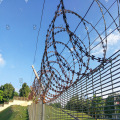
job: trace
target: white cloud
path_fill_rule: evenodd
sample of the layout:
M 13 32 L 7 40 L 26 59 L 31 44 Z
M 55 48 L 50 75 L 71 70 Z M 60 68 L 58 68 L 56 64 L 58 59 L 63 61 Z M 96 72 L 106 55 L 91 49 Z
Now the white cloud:
M 71 51 L 74 51 L 74 48 L 70 48 Z M 70 52 L 69 50 L 68 52 Z
M 71 48 L 71 51 L 74 51 L 74 48 Z
M 72 48 L 69 49 L 73 52 L 74 50 L 73 46 Z M 75 49 L 77 50 L 76 46 Z M 69 50 L 68 52 L 70 52 Z
M 73 61 L 76 62 L 78 60 L 76 59 Z
M 5 61 L 2 56 L 2 54 L 0 54 L 0 66 L 4 66 L 5 65 Z
M 99 45 L 95 48 L 94 49 L 92 52 L 92 55 L 102 55 L 103 53 L 103 47 L 102 49 L 101 45 Z
M 1 4 L 3 0 L 0 0 L 0 4 Z
M 116 51 L 116 47 L 119 43 L 120 45 L 120 33 L 119 32 L 115 32 L 111 34 L 107 37 L 107 51 L 108 51 L 112 50 L 113 52 L 113 50 Z M 102 45 L 99 45 L 95 48 L 94 49 L 92 52 L 93 55 L 102 55 L 103 54 L 103 50 Z M 104 36 L 101 37 L 104 38 Z M 111 30 L 110 29 L 110 31 L 111 31 Z M 99 41 L 99 40 L 98 39 L 98 41 Z
M 105 0 L 106 4 L 109 0 Z
M 108 39 L 108 46 L 112 46 L 116 44 L 120 41 L 120 33 L 119 32 L 115 32 L 115 33 L 110 34 L 107 39 Z
M 29 0 L 25 0 L 26 4 L 28 1 Z

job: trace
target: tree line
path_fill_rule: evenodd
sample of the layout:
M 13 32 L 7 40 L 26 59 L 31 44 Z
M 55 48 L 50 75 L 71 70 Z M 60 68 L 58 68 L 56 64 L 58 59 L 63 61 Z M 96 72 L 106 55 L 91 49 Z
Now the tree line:
M 67 104 L 63 106 L 62 107 L 60 103 L 50 103 L 49 105 L 53 107 L 66 109 L 69 110 L 75 111 L 82 112 L 87 114 L 93 118 L 95 118 L 97 120 L 99 118 L 110 118 L 114 117 L 111 115 L 114 115 L 120 113 L 120 95 L 114 94 L 110 95 L 108 97 L 104 99 L 101 97 L 99 97 L 95 95 L 93 95 L 93 97 L 89 99 L 84 99 L 82 96 L 81 98 L 77 95 L 73 96 L 67 103 Z
M 89 115 L 94 118 L 112 118 L 112 115 L 119 113 L 120 113 L 120 95 L 114 95 L 116 94 L 112 95 L 114 94 L 110 95 L 106 98 L 104 99 L 101 97 L 95 96 L 97 95 L 92 95 L 94 96 L 90 99 L 79 98 L 79 96 L 77 95 L 72 97 L 67 103 L 64 108 L 70 110 L 74 110 L 79 112 L 83 112 Z
M 9 102 L 10 99 L 13 99 L 14 96 L 27 97 L 28 97 L 30 90 L 29 85 L 28 87 L 27 83 L 23 83 L 21 89 L 20 88 L 19 93 L 15 91 L 15 89 L 12 84 L 8 83 L 5 84 L 0 86 L 0 103 Z

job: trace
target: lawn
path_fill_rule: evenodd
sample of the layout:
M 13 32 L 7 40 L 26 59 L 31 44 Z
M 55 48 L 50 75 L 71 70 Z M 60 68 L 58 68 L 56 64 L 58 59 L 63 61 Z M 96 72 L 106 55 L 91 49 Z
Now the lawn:
M 76 111 L 72 111 L 63 109 L 57 108 L 50 106 L 46 105 L 45 108 L 45 120 L 75 120 L 75 118 L 78 118 L 78 120 L 95 120 L 95 119 L 85 113 L 80 113 Z M 96 120 L 100 120 L 102 119 L 98 119 Z M 106 120 L 108 119 L 103 119 Z
M 27 107 L 20 106 L 18 105 L 13 105 L 15 106 L 11 106 L 1 112 L 0 113 L 0 120 L 29 120 L 28 116 L 28 112 Z
M 80 118 L 78 119 L 84 118 L 81 120 L 96 120 L 84 113 L 80 113 L 75 111 L 65 110 L 63 108 L 63 110 L 59 108 L 51 107 L 53 106 L 47 106 L 46 104 L 45 109 L 45 120 L 49 120 L 47 119 L 52 120 L 58 120 L 56 119 L 61 120 L 74 120 L 76 118 Z

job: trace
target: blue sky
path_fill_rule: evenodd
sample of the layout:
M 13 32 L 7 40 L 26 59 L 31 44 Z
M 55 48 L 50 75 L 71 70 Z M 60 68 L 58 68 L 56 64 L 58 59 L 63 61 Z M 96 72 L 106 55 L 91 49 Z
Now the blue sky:
M 21 86 L 20 87 L 19 79 L 22 78 L 24 83 L 25 81 L 29 86 L 33 84 L 32 83 L 34 79 L 34 75 L 32 75 L 32 70 L 31 66 L 33 63 L 34 56 L 37 38 L 39 26 L 40 26 L 40 21 L 43 2 L 43 0 L 0 0 L 0 85 L 2 85 L 6 83 L 12 83 L 13 85 L 16 89 L 18 91 Z M 40 69 L 40 66 L 45 45 L 45 39 L 47 31 L 47 29 L 53 17 L 58 4 L 59 4 L 59 0 L 46 0 L 45 5 L 42 25 L 39 37 L 38 46 L 37 52 L 34 65 L 37 71 Z M 65 8 L 68 9 L 75 11 L 83 17 L 89 5 L 91 4 L 92 0 L 72 0 L 66 1 L 64 0 L 65 4 Z M 119 33 L 116 31 L 108 37 L 108 51 L 107 56 L 109 56 L 113 53 L 119 49 L 120 37 Z M 100 17 L 101 16 L 98 9 L 95 4 L 91 9 L 90 13 L 86 16 L 86 20 L 88 20 L 94 25 Z M 70 26 L 73 31 L 79 22 L 78 18 L 73 19 L 73 17 L 69 15 L 68 20 L 71 26 Z M 101 56 L 102 52 L 102 51 L 99 45 L 97 48 L 92 51 L 93 55 Z M 101 1 L 106 7 L 107 8 L 112 4 L 114 0 L 101 0 Z M 114 19 L 117 15 L 117 9 L 116 4 L 115 4 L 110 11 L 113 15 Z M 100 31 L 99 32 L 103 30 L 102 22 L 96 28 Z M 76 33 L 81 39 L 83 36 L 83 32 L 76 31 Z M 61 17 L 57 22 L 59 26 L 63 23 Z M 109 21 L 110 24 L 111 20 L 107 14 L 105 19 Z M 108 31 L 108 34 L 114 28 L 114 24 Z M 96 36 L 94 34 L 93 40 Z M 88 25 L 88 30 L 90 29 Z M 93 36 L 93 33 L 90 35 Z M 104 34 L 101 36 L 104 37 Z M 87 42 L 84 43 L 87 45 Z

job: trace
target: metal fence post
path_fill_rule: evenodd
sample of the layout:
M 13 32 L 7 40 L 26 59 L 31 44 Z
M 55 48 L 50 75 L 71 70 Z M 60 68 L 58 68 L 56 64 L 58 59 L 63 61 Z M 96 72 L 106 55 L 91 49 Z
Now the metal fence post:
M 45 105 L 42 100 L 42 111 L 41 120 L 46 120 L 44 119 L 45 117 Z

